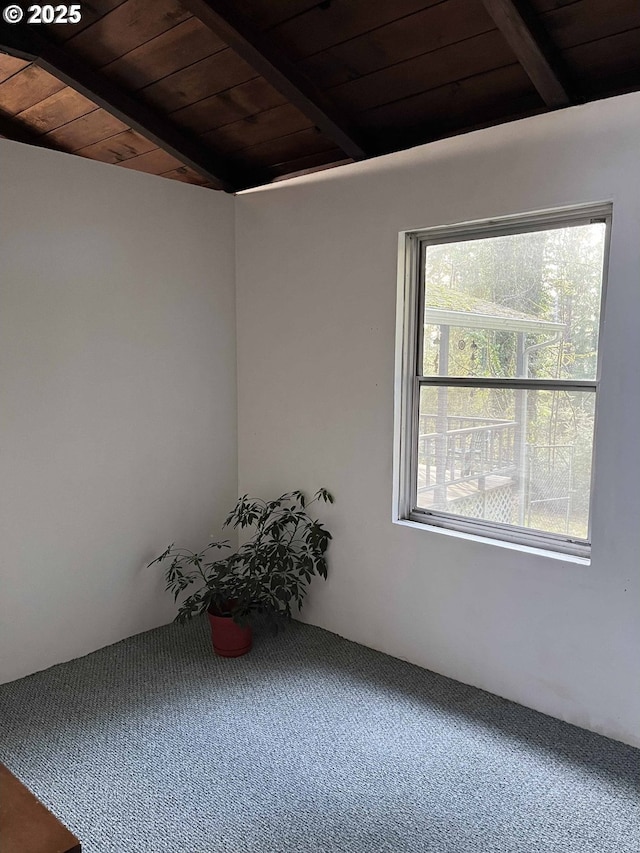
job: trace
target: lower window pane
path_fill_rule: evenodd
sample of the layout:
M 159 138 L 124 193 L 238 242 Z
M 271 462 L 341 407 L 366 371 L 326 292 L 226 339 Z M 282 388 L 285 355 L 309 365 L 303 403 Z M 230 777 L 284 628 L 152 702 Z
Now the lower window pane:
M 592 391 L 559 391 L 431 386 L 421 388 L 418 444 L 417 507 L 445 512 L 462 517 L 485 520 L 583 539 L 588 538 L 595 395 Z

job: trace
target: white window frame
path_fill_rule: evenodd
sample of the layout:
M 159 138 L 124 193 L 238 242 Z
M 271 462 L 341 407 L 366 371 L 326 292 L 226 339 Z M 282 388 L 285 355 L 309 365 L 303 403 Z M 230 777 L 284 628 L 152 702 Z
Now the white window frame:
M 393 521 L 410 522 L 429 528 L 436 527 L 480 537 L 490 541 L 516 544 L 545 551 L 585 558 L 590 557 L 598 399 L 612 216 L 612 204 L 607 202 L 418 230 L 401 232 L 399 241 L 394 450 L 394 498 Z M 602 221 L 606 224 L 596 373 L 595 380 L 524 379 L 422 375 L 423 298 L 424 292 L 423 281 L 426 249 L 430 245 L 553 229 Z M 588 391 L 596 395 L 588 527 L 587 539 L 581 539 L 500 523 L 475 519 L 417 507 L 417 485 L 419 402 L 421 386 L 468 387 Z

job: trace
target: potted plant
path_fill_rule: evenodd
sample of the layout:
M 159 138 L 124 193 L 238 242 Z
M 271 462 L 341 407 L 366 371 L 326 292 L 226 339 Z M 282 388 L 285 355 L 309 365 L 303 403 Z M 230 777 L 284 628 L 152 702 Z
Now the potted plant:
M 148 566 L 172 560 L 165 572 L 166 589 L 172 592 L 176 601 L 184 591 L 195 585 L 196 589 L 181 602 L 176 619 L 183 622 L 206 611 L 210 621 L 214 651 L 221 656 L 233 657 L 248 653 L 252 643 L 250 620 L 257 615 L 265 616 L 274 630 L 292 619 L 293 608 L 301 609 L 307 592 L 307 587 L 313 576 L 328 577 L 325 555 L 331 535 L 318 520 L 311 517 L 307 511 L 312 504 L 320 501 L 333 503 L 333 496 L 322 487 L 308 503 L 302 491 L 294 491 L 267 502 L 242 495 L 222 526 L 244 529 L 255 528 L 252 536 L 233 553 L 213 560 L 212 553 L 231 547 L 228 540 L 212 541 L 199 553 L 172 544 Z

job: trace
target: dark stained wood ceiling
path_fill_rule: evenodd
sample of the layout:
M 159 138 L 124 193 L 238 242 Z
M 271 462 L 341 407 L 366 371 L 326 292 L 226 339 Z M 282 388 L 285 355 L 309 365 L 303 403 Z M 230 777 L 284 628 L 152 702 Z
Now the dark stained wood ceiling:
M 285 176 L 391 152 L 469 130 L 640 88 L 640 2 L 634 0 L 290 0 L 92 0 L 81 4 L 82 20 L 77 24 L 0 24 L 0 136 L 6 137 L 177 180 L 230 191 L 266 183 Z

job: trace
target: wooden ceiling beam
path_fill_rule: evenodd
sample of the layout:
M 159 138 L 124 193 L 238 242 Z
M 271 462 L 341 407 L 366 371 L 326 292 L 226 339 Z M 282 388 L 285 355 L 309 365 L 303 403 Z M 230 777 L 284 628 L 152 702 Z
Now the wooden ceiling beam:
M 98 72 L 88 66 L 81 60 L 37 32 L 34 27 L 23 24 L 12 26 L 0 21 L 0 51 L 32 62 L 138 132 L 205 178 L 217 188 L 230 192 L 235 191 L 242 183 L 241 179 L 229 165 L 213 153 L 197 139 L 190 136 L 172 124 L 150 107 L 132 97 Z
M 520 0 L 482 0 L 487 11 L 494 21 L 547 106 L 551 108 L 565 107 L 573 103 L 564 80 L 566 75 L 562 68 L 562 64 L 533 16 Z
M 344 153 L 355 160 L 360 160 L 368 156 L 346 120 L 325 97 L 273 44 L 270 38 L 258 29 L 243 15 L 224 0 L 180 0 L 182 6 L 188 10 L 238 54 L 291 103 L 296 107 L 326 136 L 334 141 Z

